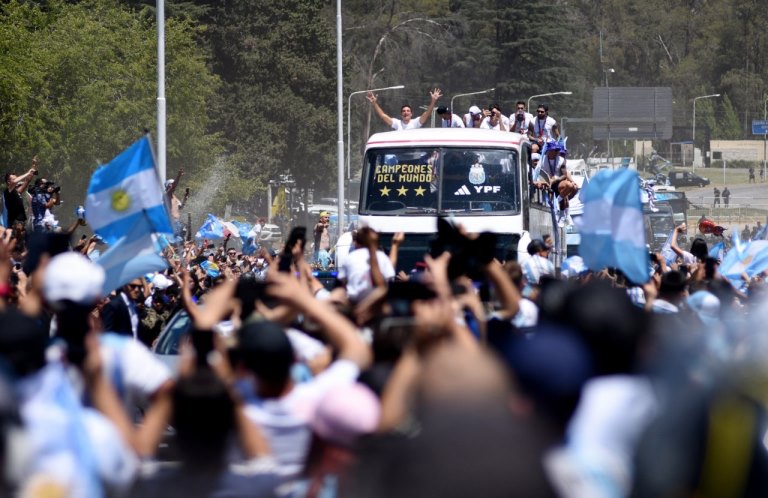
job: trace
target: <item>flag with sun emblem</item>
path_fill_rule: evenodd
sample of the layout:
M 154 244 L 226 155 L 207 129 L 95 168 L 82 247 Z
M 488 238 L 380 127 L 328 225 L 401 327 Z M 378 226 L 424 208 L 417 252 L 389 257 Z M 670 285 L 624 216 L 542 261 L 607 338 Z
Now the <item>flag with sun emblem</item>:
M 87 220 L 96 234 L 110 245 L 131 232 L 135 233 L 136 225 L 144 226 L 146 233 L 174 233 L 165 204 L 165 195 L 155 168 L 155 164 L 148 136 L 144 136 L 108 163 L 95 171 L 88 187 L 86 202 Z

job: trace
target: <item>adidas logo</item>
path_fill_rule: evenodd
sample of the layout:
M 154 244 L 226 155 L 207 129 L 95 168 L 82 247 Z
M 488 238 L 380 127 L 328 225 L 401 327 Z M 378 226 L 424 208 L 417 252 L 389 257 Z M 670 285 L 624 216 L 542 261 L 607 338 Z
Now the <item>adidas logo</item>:
M 455 192 L 454 195 L 456 196 L 471 195 L 470 191 L 466 185 L 462 185 L 462 187 Z

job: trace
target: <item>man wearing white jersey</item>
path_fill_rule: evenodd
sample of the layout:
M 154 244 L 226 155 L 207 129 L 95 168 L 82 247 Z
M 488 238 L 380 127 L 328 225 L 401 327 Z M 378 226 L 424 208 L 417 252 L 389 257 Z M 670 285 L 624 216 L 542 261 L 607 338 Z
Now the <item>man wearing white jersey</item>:
M 385 124 L 395 130 L 404 130 L 420 128 L 427 123 L 437 102 L 442 95 L 440 89 L 436 88 L 430 94 L 431 100 L 427 110 L 417 119 L 413 119 L 413 113 L 410 105 L 404 104 L 401 108 L 401 119 L 392 118 L 382 110 L 377 101 L 377 96 L 371 92 L 368 92 L 367 97 L 373 106 L 376 113 Z

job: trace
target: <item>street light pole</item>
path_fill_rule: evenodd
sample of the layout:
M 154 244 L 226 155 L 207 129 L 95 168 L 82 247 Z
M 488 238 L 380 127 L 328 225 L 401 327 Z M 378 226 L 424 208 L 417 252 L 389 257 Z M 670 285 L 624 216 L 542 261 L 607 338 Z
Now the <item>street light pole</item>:
M 495 88 L 491 88 L 486 90 L 474 92 L 460 94 L 454 95 L 451 99 L 450 105 L 450 109 L 451 113 L 455 113 L 453 104 L 455 99 L 459 97 L 475 95 L 487 93 L 489 93 L 495 90 Z
M 349 94 L 348 99 L 347 112 L 347 182 L 349 183 L 351 179 L 351 127 L 351 98 L 355 95 L 364 93 L 400 89 L 404 88 L 404 84 L 395 86 L 365 90 L 356 91 Z M 340 212 L 343 206 L 339 205 L 338 209 Z
M 535 98 L 542 97 L 558 95 L 570 95 L 573 93 L 570 91 L 562 91 L 558 92 L 555 92 L 536 95 L 531 96 L 527 101 L 527 109 L 529 113 L 530 111 L 530 104 L 531 100 Z
M 765 179 L 767 171 L 766 170 L 766 138 L 768 138 L 768 134 L 764 134 L 764 154 L 763 169 L 763 173 L 762 178 Z M 764 117 L 763 121 L 767 121 L 765 120 L 768 119 L 767 113 L 768 107 L 768 95 L 764 95 Z
M 692 135 L 693 150 L 692 159 L 692 172 L 695 173 L 695 143 L 696 121 L 696 101 L 700 99 L 714 98 L 720 96 L 720 94 L 712 94 L 696 97 L 693 100 L 693 112 Z
M 337 235 L 339 240 L 343 234 L 344 214 L 342 208 L 344 204 L 344 152 L 343 119 L 343 68 L 342 45 L 342 15 L 341 0 L 337 0 L 336 5 L 336 44 L 337 66 L 337 132 L 338 136 L 337 145 L 337 178 L 338 210 L 337 208 L 338 220 Z

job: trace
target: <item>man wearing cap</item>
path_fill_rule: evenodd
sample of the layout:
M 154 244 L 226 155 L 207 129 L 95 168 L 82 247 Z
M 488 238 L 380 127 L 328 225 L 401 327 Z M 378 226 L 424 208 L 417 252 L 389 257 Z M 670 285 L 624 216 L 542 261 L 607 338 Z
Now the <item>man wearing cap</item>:
M 465 128 L 464 124 L 461 118 L 457 115 L 452 113 L 450 109 L 446 107 L 442 106 L 438 107 L 436 112 L 441 118 L 441 128 Z
M 484 117 L 483 113 L 478 106 L 473 105 L 469 108 L 469 112 L 464 115 L 464 123 L 466 128 L 479 128 L 482 121 Z
M 410 105 L 406 104 L 401 107 L 401 119 L 392 118 L 382 110 L 377 101 L 377 96 L 371 92 L 368 92 L 367 97 L 373 106 L 376 113 L 385 124 L 395 130 L 403 130 L 420 128 L 427 123 L 438 100 L 442 95 L 440 89 L 436 88 L 430 94 L 431 100 L 427 109 L 419 118 L 414 120 L 412 110 Z

